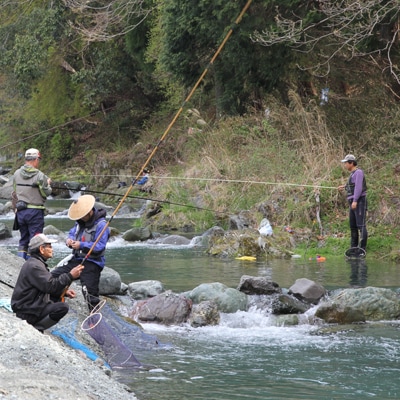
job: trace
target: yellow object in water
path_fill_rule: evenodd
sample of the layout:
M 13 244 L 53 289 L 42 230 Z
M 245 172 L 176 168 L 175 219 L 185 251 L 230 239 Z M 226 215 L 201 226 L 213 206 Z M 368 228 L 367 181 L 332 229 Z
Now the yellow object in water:
M 256 257 L 252 256 L 243 256 L 239 257 L 236 257 L 236 259 L 240 260 L 255 261 L 256 259 Z

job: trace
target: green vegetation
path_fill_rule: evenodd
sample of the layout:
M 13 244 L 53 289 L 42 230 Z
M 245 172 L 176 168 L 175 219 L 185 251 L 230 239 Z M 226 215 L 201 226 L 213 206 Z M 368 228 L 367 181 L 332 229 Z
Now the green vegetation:
M 346 201 L 335 189 L 348 178 L 339 161 L 347 153 L 355 153 L 367 176 L 369 195 L 369 251 L 380 257 L 397 259 L 400 215 L 399 176 L 400 172 L 398 119 L 400 94 L 397 67 L 400 63 L 399 42 L 396 36 L 399 13 L 398 6 L 393 0 L 377 4 L 363 4 L 361 10 L 337 10 L 345 3 L 259 0 L 254 1 L 213 65 L 208 65 L 211 58 L 246 2 L 147 0 L 143 2 L 108 0 L 109 6 L 103 15 L 87 1 L 46 2 L 38 0 L 0 4 L 0 41 L 2 48 L 0 80 L 0 147 L 7 166 L 18 166 L 26 147 L 38 147 L 44 155 L 42 168 L 58 180 L 78 180 L 96 190 L 113 187 L 122 170 L 129 180 L 137 174 L 155 148 L 149 164 L 154 181 L 154 192 L 148 197 L 176 204 L 162 203 L 163 211 L 150 219 L 157 229 L 173 229 L 201 232 L 217 224 L 228 229 L 230 216 L 248 209 L 253 229 L 266 216 L 278 232 L 290 224 L 297 252 L 313 256 L 323 251 L 327 255 L 342 254 L 349 243 Z M 187 105 L 182 103 L 205 68 L 210 69 Z M 182 111 L 163 142 L 159 141 L 182 105 Z M 344 20 L 331 20 L 331 25 L 320 25 L 329 15 L 341 16 Z M 374 24 L 371 35 L 359 37 L 371 20 Z M 321 103 L 321 91 L 329 87 L 328 103 Z M 360 18 L 351 19 L 356 11 L 360 13 Z M 303 20 L 290 22 L 295 15 Z M 337 28 L 332 36 L 330 26 Z M 105 200 L 117 201 L 111 196 Z

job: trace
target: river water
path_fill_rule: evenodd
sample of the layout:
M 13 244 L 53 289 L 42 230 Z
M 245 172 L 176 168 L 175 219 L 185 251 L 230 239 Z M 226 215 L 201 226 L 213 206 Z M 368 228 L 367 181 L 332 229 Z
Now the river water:
M 130 386 L 140 400 L 225 399 L 400 399 L 400 320 L 339 327 L 318 327 L 305 323 L 291 327 L 275 326 L 273 315 L 252 309 L 247 312 L 222 315 L 220 324 L 215 327 L 192 328 L 187 325 L 176 327 L 167 327 L 154 324 L 144 324 L 144 330 L 170 346 L 155 350 L 133 349 L 136 356 L 143 364 L 155 366 L 147 370 L 119 373 L 118 379 Z M 299 278 L 305 277 L 317 281 L 329 290 L 340 288 L 374 286 L 395 289 L 400 288 L 400 269 L 398 265 L 368 259 L 363 263 L 350 264 L 340 256 L 322 263 L 300 259 L 259 262 L 215 259 L 205 255 L 203 249 L 194 245 L 175 247 L 150 243 L 129 244 L 118 237 L 109 242 L 107 253 L 107 265 L 118 271 L 125 283 L 150 279 L 160 280 L 166 289 L 179 293 L 189 290 L 204 282 L 220 282 L 236 288 L 242 275 L 265 276 L 276 282 L 283 288 L 288 288 Z M 73 224 L 64 216 L 46 217 L 46 225 L 52 224 L 66 232 Z M 130 227 L 132 220 L 124 218 L 114 218 L 111 225 L 123 231 Z M 57 256 L 50 264 L 54 264 L 70 252 L 61 242 L 54 245 Z M 15 252 L 18 239 L 18 232 L 14 237 L 0 244 Z M 12 226 L 12 218 L 6 217 L 0 221 Z

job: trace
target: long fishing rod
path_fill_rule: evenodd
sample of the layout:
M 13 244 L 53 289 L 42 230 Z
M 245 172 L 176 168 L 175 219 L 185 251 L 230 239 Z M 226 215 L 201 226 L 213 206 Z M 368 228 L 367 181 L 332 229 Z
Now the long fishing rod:
M 156 153 L 168 134 L 183 110 L 184 105 L 190 100 L 199 85 L 218 56 L 234 31 L 233 25 L 229 30 L 225 37 L 212 58 L 211 59 L 209 65 L 206 67 L 179 109 L 166 129 L 158 142 L 140 169 L 137 175 L 118 204 L 111 216 L 94 242 L 83 260 L 82 264 L 86 261 L 93 251 L 94 248 L 97 244 L 113 219 L 132 190 L 134 186 L 153 157 Z M 253 0 L 248 0 L 234 23 L 237 26 L 241 21 L 244 15 L 250 6 Z

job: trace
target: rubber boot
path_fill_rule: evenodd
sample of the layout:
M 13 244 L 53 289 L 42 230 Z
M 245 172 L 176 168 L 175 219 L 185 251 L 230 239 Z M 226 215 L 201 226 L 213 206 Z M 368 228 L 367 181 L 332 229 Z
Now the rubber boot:
M 27 249 L 28 248 L 20 247 L 18 249 L 17 256 L 22 258 L 26 260 L 28 258 Z
M 43 333 L 43 331 L 55 325 L 58 321 L 51 319 L 48 315 L 41 320 L 37 322 L 37 323 L 33 325 L 36 329 Z
M 358 247 L 359 247 L 359 234 L 358 229 L 352 229 L 351 232 L 351 248 Z

